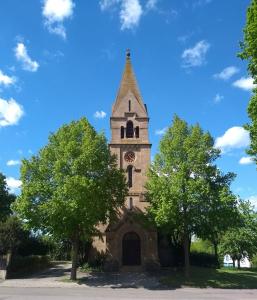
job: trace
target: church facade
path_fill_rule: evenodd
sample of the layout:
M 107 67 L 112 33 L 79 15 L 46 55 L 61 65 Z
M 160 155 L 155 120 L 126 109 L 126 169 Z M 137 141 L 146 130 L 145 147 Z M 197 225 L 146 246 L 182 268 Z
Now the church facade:
M 150 266 L 158 266 L 157 232 L 154 226 L 146 225 L 139 216 L 144 213 L 148 204 L 145 197 L 145 185 L 147 178 L 146 174 L 150 163 L 150 157 L 151 145 L 149 141 L 148 130 L 149 118 L 146 105 L 144 103 L 138 87 L 131 63 L 130 53 L 127 51 L 125 66 L 117 96 L 112 108 L 112 114 L 110 119 L 111 135 L 111 140 L 109 145 L 111 153 L 116 155 L 117 159 L 118 167 L 123 169 L 126 173 L 129 190 L 125 203 L 116 222 L 100 228 L 103 237 L 94 239 L 93 244 L 94 252 L 106 254 L 106 269 L 117 270 L 127 266 L 136 266 L 146 270 Z

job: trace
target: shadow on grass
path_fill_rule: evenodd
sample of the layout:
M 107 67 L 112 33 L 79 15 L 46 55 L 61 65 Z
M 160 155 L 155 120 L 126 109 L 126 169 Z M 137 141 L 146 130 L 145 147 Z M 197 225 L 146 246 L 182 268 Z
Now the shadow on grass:
M 189 279 L 186 279 L 182 271 L 169 271 L 164 275 L 160 278 L 161 283 L 171 288 L 192 287 L 205 288 L 209 287 L 213 288 L 236 289 L 257 289 L 257 269 L 225 269 L 227 268 L 218 269 L 200 268 L 192 267 L 191 270 Z
M 122 289 L 131 288 L 135 289 L 142 288 L 150 290 L 172 290 L 185 287 L 206 288 L 237 289 L 257 289 L 257 269 L 239 269 L 241 270 L 233 269 L 216 269 L 192 267 L 191 272 L 190 279 L 186 279 L 182 270 L 164 270 L 154 274 L 145 273 L 127 272 L 110 273 L 100 272 L 88 272 L 87 274 L 79 273 L 78 280 L 75 282 L 80 285 L 85 285 L 89 287 L 106 287 L 114 289 Z M 67 278 L 61 281 L 68 282 L 72 282 Z

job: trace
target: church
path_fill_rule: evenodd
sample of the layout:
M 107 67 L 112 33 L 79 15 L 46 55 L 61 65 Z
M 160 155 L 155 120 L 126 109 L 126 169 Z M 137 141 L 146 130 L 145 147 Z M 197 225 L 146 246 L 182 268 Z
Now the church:
M 106 259 L 106 269 L 112 271 L 120 270 L 129 267 L 135 266 L 143 270 L 155 267 L 159 265 L 158 261 L 157 232 L 154 226 L 146 226 L 138 216 L 144 212 L 148 204 L 145 197 L 145 185 L 147 178 L 146 174 L 150 163 L 150 158 L 151 144 L 149 140 L 148 132 L 149 118 L 146 105 L 143 101 L 133 70 L 129 51 L 127 50 L 125 66 L 117 96 L 112 108 L 112 114 L 110 118 L 111 136 L 111 140 L 109 145 L 111 153 L 116 155 L 118 167 L 123 169 L 127 177 L 127 181 L 129 190 L 124 206 L 121 211 L 118 219 L 115 223 L 100 227 L 101 237 L 94 238 L 92 252 L 105 255 Z

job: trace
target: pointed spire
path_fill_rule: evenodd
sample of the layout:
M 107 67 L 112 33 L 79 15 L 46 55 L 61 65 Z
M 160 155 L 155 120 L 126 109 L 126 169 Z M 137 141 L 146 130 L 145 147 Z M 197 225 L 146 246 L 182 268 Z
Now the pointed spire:
M 126 96 L 128 92 L 131 92 L 135 97 L 140 105 L 143 109 L 145 112 L 145 108 L 141 94 L 139 90 L 131 62 L 131 53 L 129 49 L 127 49 L 126 52 L 126 61 L 124 70 L 122 78 L 119 89 L 114 106 L 113 107 L 113 113 L 115 109 L 119 104 L 121 100 Z

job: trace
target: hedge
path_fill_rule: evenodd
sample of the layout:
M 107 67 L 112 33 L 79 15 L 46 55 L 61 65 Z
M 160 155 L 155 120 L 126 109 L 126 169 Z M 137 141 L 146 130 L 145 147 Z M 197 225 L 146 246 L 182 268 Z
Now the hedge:
M 218 267 L 218 263 L 214 255 L 212 254 L 201 252 L 196 252 L 192 251 L 190 254 L 190 261 L 191 265 L 196 266 L 203 267 L 207 267 L 214 268 Z
M 30 256 L 16 256 L 12 257 L 10 264 L 8 265 L 7 276 L 9 278 L 13 278 L 22 277 L 26 275 L 32 274 L 32 273 L 40 271 L 47 268 L 47 267 L 51 266 L 50 260 L 48 256 L 40 256 L 32 255 Z

